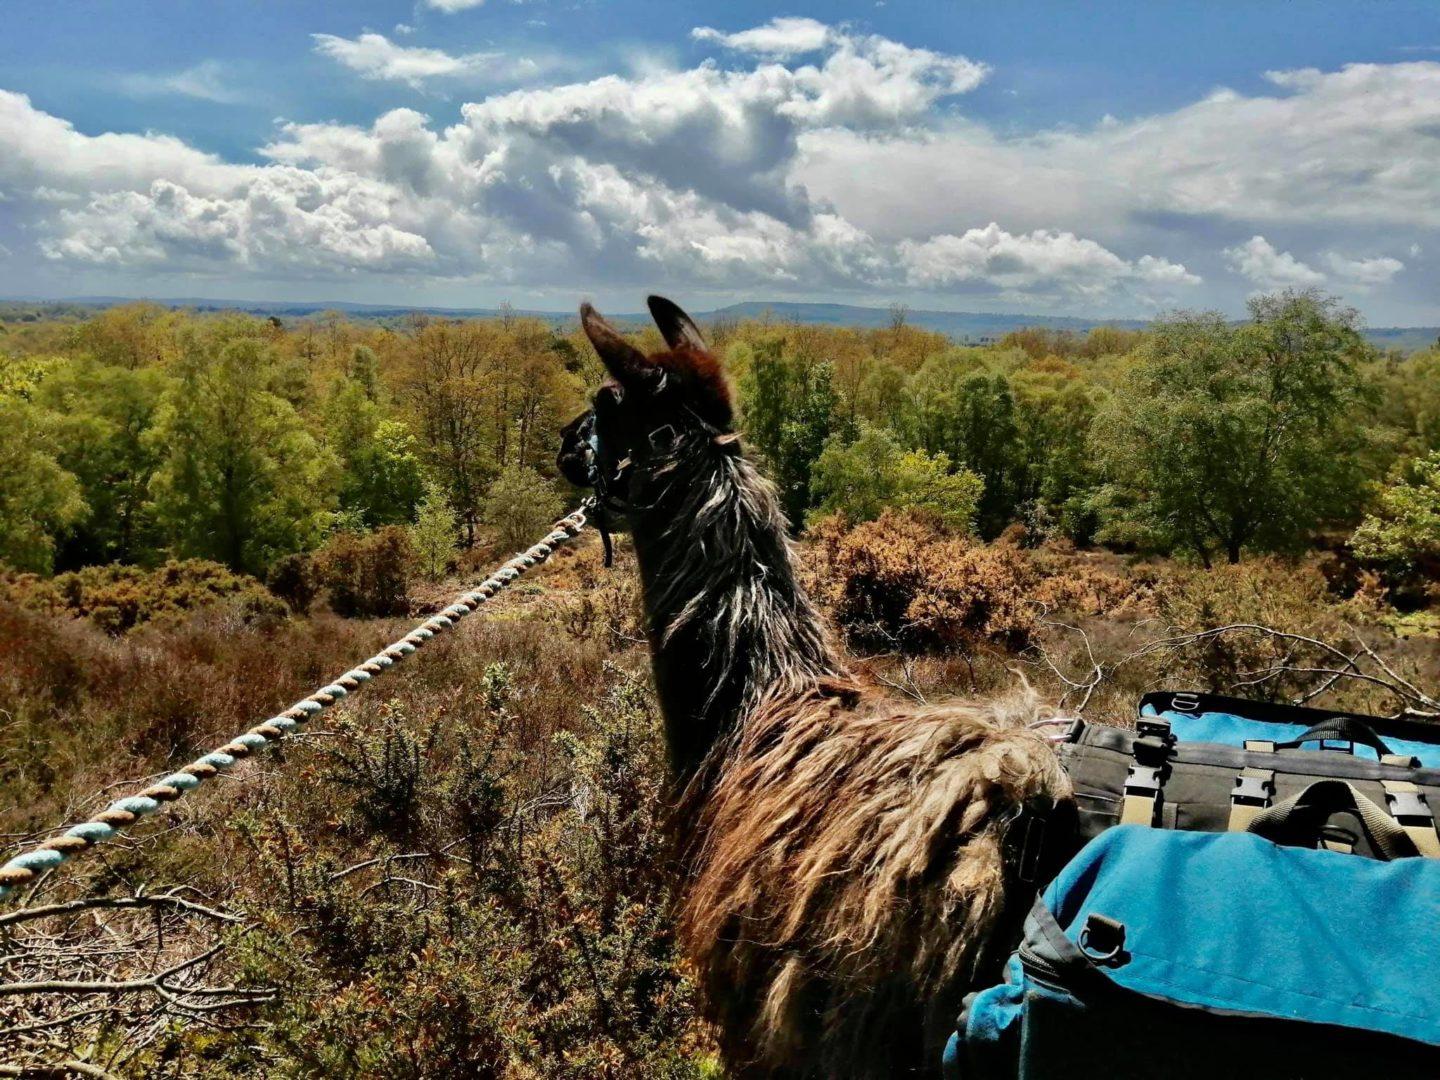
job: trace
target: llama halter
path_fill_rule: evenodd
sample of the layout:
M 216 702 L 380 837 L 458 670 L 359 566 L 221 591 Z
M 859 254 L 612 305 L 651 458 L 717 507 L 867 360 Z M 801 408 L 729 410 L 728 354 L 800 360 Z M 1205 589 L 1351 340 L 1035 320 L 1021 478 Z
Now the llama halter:
M 439 614 L 427 619 L 401 639 L 281 713 L 135 794 L 120 799 L 92 818 L 12 858 L 0 868 L 0 899 L 62 863 L 70 856 L 111 838 L 121 829 L 154 812 L 268 744 L 276 742 L 416 650 L 439 633 L 454 626 L 527 571 L 547 560 L 556 548 L 579 535 L 597 504 L 592 495 L 572 514 L 556 522 L 552 531 L 525 551 L 510 560 L 472 591 L 463 592 Z

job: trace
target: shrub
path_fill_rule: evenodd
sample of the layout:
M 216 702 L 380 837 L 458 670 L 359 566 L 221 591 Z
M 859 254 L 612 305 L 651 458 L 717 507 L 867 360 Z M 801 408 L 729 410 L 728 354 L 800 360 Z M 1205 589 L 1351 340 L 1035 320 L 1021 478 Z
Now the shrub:
M 326 591 L 331 609 L 342 616 L 394 616 L 409 613 L 409 585 L 415 569 L 415 555 L 408 530 L 397 526 L 387 526 L 369 534 L 338 533 L 314 555 L 315 583 Z
M 203 560 L 169 561 L 153 571 L 118 564 L 88 567 L 47 580 L 30 575 L 10 575 L 3 583 L 4 592 L 17 602 L 31 609 L 84 617 L 110 634 L 119 635 L 149 621 L 175 618 L 210 607 L 226 606 L 246 621 L 285 618 L 286 607 L 252 577 L 233 573 L 223 565 Z
M 1388 579 L 1409 596 L 1416 594 L 1427 599 L 1440 599 L 1440 523 L 1440 450 L 1424 458 L 1410 462 L 1395 471 L 1388 486 L 1379 493 L 1375 510 L 1352 535 L 1351 545 L 1356 555 L 1382 567 Z
M 847 444 L 832 439 L 813 466 L 812 491 L 819 501 L 816 517 L 843 512 L 849 520 L 860 522 L 874 520 L 885 509 L 922 511 L 931 514 L 949 529 L 971 530 L 985 483 L 979 476 L 963 468 L 952 472 L 949 458 L 943 453 L 931 455 L 919 450 L 905 451 L 888 431 L 867 427 L 854 442 Z
M 280 558 L 272 567 L 267 578 L 267 585 L 271 592 L 284 601 L 293 613 L 302 615 L 307 613 L 318 591 L 313 562 L 309 554 L 297 553 Z
M 1035 627 L 1038 612 L 1028 595 L 1038 581 L 1038 575 L 1023 553 L 1013 548 L 981 546 L 963 537 L 949 533 L 924 516 L 886 511 L 878 519 L 847 530 L 842 518 L 828 518 L 811 531 L 818 563 L 815 584 L 849 640 L 860 646 L 922 649 L 953 648 L 968 652 L 985 644 L 1017 648 L 1027 643 Z
M 546 479 L 534 470 L 523 466 L 512 466 L 504 469 L 488 489 L 483 508 L 484 521 L 498 531 L 498 541 L 508 550 L 518 550 L 532 544 L 542 536 L 563 511 L 564 502 L 552 481 Z

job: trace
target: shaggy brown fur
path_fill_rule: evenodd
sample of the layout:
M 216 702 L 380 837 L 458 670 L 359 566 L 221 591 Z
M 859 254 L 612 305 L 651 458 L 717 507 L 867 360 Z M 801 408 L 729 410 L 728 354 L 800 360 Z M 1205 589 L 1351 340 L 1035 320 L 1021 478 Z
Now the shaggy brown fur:
M 692 322 L 670 302 L 653 297 L 650 304 L 671 351 L 651 359 L 638 352 L 586 305 L 581 321 L 618 385 L 597 395 L 595 416 L 602 438 L 627 454 L 628 516 L 640 566 L 655 669 L 679 800 L 675 821 L 684 875 L 680 935 L 698 973 L 732 1073 L 746 1078 L 871 1078 L 933 1074 L 962 998 L 988 954 L 1009 944 L 999 930 L 1030 898 L 1012 884 L 1009 829 L 1027 806 L 1042 809 L 1069 798 L 1068 785 L 1050 748 L 1026 726 L 1048 716 L 1027 688 L 1009 698 L 914 709 L 851 681 L 795 575 L 783 517 L 771 486 L 735 451 L 727 389 Z
M 1025 804 L 1043 808 L 1069 790 L 1052 750 L 1024 727 L 1038 715 L 1032 695 L 912 709 L 852 684 L 822 682 L 806 693 L 771 698 L 747 718 L 700 812 L 701 842 L 683 901 L 682 938 L 722 1032 L 727 1058 L 741 1076 L 891 1077 L 935 1070 L 961 1001 L 1005 912 L 1007 828 Z

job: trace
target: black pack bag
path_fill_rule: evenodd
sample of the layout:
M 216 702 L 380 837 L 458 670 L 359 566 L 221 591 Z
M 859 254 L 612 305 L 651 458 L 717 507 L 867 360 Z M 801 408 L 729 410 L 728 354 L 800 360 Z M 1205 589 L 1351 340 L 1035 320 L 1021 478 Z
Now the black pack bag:
M 1188 692 L 1158 692 L 1143 697 L 1135 730 L 1076 721 L 1059 751 L 1074 786 L 1079 844 L 1120 823 L 1184 830 L 1251 832 L 1284 844 L 1344 850 L 1383 859 L 1420 855 L 1440 858 L 1434 807 L 1440 807 L 1440 726 Z

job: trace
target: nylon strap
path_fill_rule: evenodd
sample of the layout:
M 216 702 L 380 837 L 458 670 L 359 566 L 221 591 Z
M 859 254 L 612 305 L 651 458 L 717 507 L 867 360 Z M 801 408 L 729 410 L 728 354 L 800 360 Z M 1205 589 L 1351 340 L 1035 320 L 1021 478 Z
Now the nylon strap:
M 1396 766 L 1406 768 L 1416 768 L 1420 766 L 1420 760 L 1412 755 L 1398 754 L 1387 754 L 1381 756 L 1380 763 L 1389 766 Z
M 1276 829 L 1281 828 L 1303 807 L 1323 802 L 1339 808 L 1354 809 L 1359 816 L 1376 848 L 1389 860 L 1414 854 L 1415 844 L 1407 832 L 1387 813 L 1351 784 L 1337 779 L 1328 779 L 1314 782 L 1302 792 L 1283 800 L 1264 810 L 1251 821 L 1246 831 L 1264 836 Z
M 1231 804 L 1227 828 L 1232 832 L 1245 832 L 1256 817 L 1270 806 L 1275 792 L 1274 781 L 1275 771 L 1246 767 L 1237 776 L 1231 798 Z
M 1132 824 L 1153 827 L 1159 796 L 1158 790 L 1154 795 L 1124 795 L 1122 814 L 1120 820 L 1120 824 Z
M 1382 785 L 1386 793 L 1388 807 L 1395 820 L 1411 839 L 1421 855 L 1427 858 L 1440 858 L 1440 839 L 1433 813 L 1422 790 L 1411 781 L 1382 780 Z

